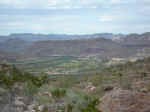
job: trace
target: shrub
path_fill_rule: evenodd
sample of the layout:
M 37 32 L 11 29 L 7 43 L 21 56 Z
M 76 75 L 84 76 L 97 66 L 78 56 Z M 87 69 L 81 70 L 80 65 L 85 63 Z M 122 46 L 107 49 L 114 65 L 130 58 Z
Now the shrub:
M 47 82 L 48 77 L 47 76 L 42 74 L 37 76 L 31 74 L 26 72 L 22 72 L 14 66 L 11 68 L 11 69 L 6 72 L 3 72 L 3 70 L 0 71 L 0 84 L 4 85 L 9 88 L 10 88 L 16 83 L 21 83 L 19 82 L 24 83 L 29 83 L 30 86 L 31 84 L 39 88 L 40 87 Z
M 93 98 L 88 96 L 85 96 L 85 100 L 87 101 L 86 105 L 80 109 L 81 111 L 82 112 L 101 112 L 95 107 L 99 104 L 99 100 L 97 98 Z
M 52 89 L 51 93 L 53 97 L 58 98 L 64 97 L 66 94 L 66 90 L 65 89 L 61 89 L 57 88 L 53 90 Z
M 66 98 L 66 100 L 65 98 L 67 112 L 100 112 L 96 107 L 99 103 L 99 102 L 98 98 L 92 95 L 89 95 L 91 96 L 85 94 L 85 93 L 77 91 L 70 90 L 69 94 L 68 92 Z

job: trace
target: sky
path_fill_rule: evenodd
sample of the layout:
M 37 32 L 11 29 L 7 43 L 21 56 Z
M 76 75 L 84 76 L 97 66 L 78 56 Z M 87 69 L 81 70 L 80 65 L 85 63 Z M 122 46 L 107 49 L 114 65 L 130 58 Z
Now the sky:
M 150 31 L 150 0 L 0 0 L 0 35 L 4 35 L 12 33 L 40 33 L 49 34 L 53 33 L 64 34 L 81 34 L 104 33 L 142 33 Z

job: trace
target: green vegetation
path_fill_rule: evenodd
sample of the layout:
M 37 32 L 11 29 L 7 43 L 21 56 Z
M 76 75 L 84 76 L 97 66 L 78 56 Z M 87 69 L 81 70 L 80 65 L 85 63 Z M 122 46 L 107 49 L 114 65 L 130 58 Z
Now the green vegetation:
M 23 93 L 27 96 L 32 96 L 33 100 L 34 101 L 39 105 L 43 105 L 45 106 L 43 112 L 49 112 L 51 109 L 56 111 L 57 112 L 99 112 L 101 111 L 97 109 L 97 107 L 100 103 L 100 99 L 106 92 L 110 91 L 114 88 L 116 87 L 126 89 L 140 90 L 144 87 L 145 88 L 149 91 L 150 91 L 150 80 L 148 76 L 150 72 L 150 58 L 144 58 L 146 59 L 135 61 L 137 62 L 128 62 L 124 64 L 119 64 L 106 67 L 102 69 L 98 72 L 98 71 L 86 73 L 80 73 L 83 75 L 55 75 L 57 76 L 45 75 L 39 74 L 33 75 L 30 73 L 22 71 L 14 66 L 10 66 L 2 67 L 0 69 L 0 84 L 8 87 L 8 89 L 12 88 L 16 83 L 22 83 Z M 136 81 L 142 81 L 144 82 L 142 86 L 142 88 L 134 86 Z M 86 63 L 84 66 L 89 66 L 86 61 Z M 77 64 L 72 65 L 75 67 L 76 65 Z M 62 65 L 64 66 L 64 61 Z M 69 59 L 64 58 L 67 60 Z
M 97 98 L 86 95 L 84 95 L 77 93 L 76 94 L 74 93 L 76 96 L 68 97 L 68 100 L 70 100 L 67 105 L 67 112 L 101 112 L 95 107 L 99 104 L 99 100 Z
M 66 93 L 66 91 L 67 90 L 63 89 L 55 88 L 57 89 L 53 89 L 51 92 L 52 96 L 58 98 L 64 97 Z
M 57 74 L 61 73 L 66 74 L 71 74 L 86 73 L 98 71 L 98 72 L 102 69 L 104 68 L 104 64 L 102 64 L 101 60 L 97 59 L 97 60 L 93 58 L 81 58 L 69 56 L 50 56 L 52 57 L 40 58 L 36 58 L 25 60 L 19 60 L 15 62 L 11 62 L 10 64 L 13 64 L 22 69 L 31 72 L 48 72 L 49 74 L 53 74 L 57 73 Z
M 5 65 L 1 65 L 3 66 L 1 67 L 6 66 L 5 69 L 0 70 L 0 84 L 6 86 L 10 88 L 12 86 L 16 83 L 25 83 L 32 84 L 37 87 L 41 87 L 44 83 L 46 83 L 48 78 L 47 76 L 42 74 L 37 76 L 31 74 L 26 72 L 22 72 L 14 66 Z

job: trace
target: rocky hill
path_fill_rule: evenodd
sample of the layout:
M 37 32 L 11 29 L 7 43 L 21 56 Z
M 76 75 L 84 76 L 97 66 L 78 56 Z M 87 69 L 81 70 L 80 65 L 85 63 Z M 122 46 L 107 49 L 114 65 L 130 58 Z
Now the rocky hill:
M 116 37 L 115 39 L 110 37 L 111 34 L 103 34 L 83 35 L 75 35 L 80 38 L 78 38 L 72 39 L 72 35 L 62 35 L 66 38 L 68 38 L 67 40 L 65 39 L 59 39 L 55 38 L 55 40 L 42 37 L 40 36 L 42 35 L 34 35 L 33 37 L 38 39 L 36 41 L 28 40 L 33 35 L 29 34 L 19 34 L 21 35 L 16 34 L 10 35 L 14 37 L 13 38 L 0 42 L 0 50 L 3 51 L 11 53 L 17 53 L 25 55 L 23 56 L 33 57 L 62 56 L 96 56 L 102 58 L 114 58 L 112 57 L 119 58 L 138 57 L 138 58 L 150 56 L 150 33 L 145 33 L 143 34 L 131 34 L 124 36 L 126 35 L 118 35 L 121 37 Z M 106 38 L 104 38 L 100 36 L 104 36 Z M 21 37 L 19 39 L 18 35 L 19 36 Z
M 37 56 L 49 56 L 56 55 L 60 56 L 64 55 L 75 56 L 98 56 L 102 58 L 110 57 L 121 57 L 125 58 L 130 57 L 140 57 L 149 56 L 150 54 L 150 35 L 149 33 L 145 33 L 140 35 L 138 34 L 132 34 L 128 35 L 125 37 L 119 38 L 122 39 L 118 42 L 111 39 L 101 38 L 88 39 L 72 40 L 57 40 L 41 41 L 35 42 L 27 49 L 26 50 L 25 54 L 29 54 L 28 53 L 30 49 L 32 51 L 32 55 Z
M 23 51 L 26 47 L 30 45 L 30 42 L 26 41 L 22 39 L 16 38 L 13 38 L 9 39 L 0 43 L 0 49 L 1 51 L 12 52 L 19 52 Z
M 123 56 L 126 54 L 128 55 L 127 50 L 126 48 L 117 43 L 112 41 L 113 40 L 101 38 L 97 38 L 95 39 L 91 39 L 73 40 L 61 40 L 63 41 L 57 40 L 41 41 L 35 42 L 30 46 L 26 49 L 25 54 L 29 54 L 29 52 L 31 52 L 30 55 L 37 56 L 55 56 L 53 55 L 62 56 L 95 56 L 97 55 L 101 57 Z

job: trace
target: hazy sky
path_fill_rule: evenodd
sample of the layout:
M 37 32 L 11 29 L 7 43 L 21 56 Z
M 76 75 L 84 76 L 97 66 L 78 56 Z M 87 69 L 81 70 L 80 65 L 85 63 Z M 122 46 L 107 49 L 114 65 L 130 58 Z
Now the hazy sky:
M 0 34 L 19 33 L 47 33 L 45 34 L 52 33 L 71 33 L 75 34 L 93 33 L 112 32 L 113 33 L 139 33 L 146 32 L 150 31 L 150 0 L 0 0 Z

